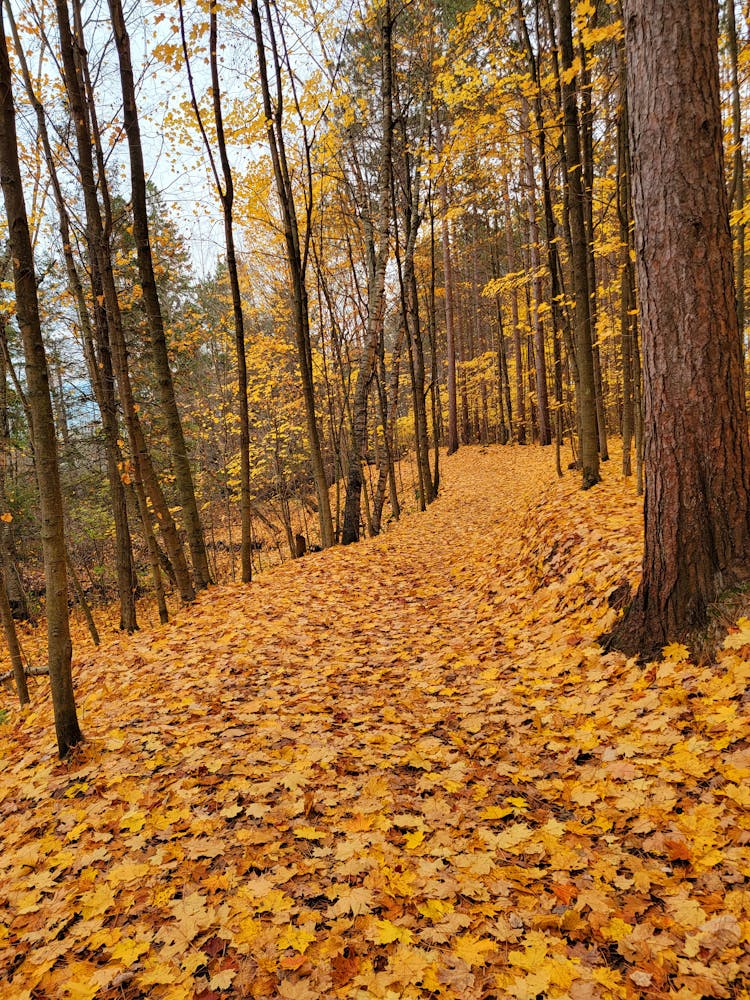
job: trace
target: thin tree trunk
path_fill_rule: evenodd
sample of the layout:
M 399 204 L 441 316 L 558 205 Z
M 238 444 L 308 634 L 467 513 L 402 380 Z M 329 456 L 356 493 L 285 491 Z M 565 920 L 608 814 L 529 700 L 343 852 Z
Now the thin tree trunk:
M 79 579 L 70 553 L 66 551 L 66 563 L 70 580 L 73 586 L 73 590 L 84 615 L 92 640 L 95 646 L 100 646 L 100 637 L 88 602 Z
M 741 99 L 738 62 L 738 44 L 735 9 L 735 0 L 725 0 L 727 27 L 727 38 L 730 60 L 732 108 L 732 137 L 733 151 L 729 206 L 739 214 L 734 229 L 735 255 L 735 272 L 738 324 L 744 351 L 745 305 L 745 223 L 742 215 L 745 199 Z
M 98 131 L 92 129 L 84 95 L 84 80 L 90 93 L 91 89 L 82 51 L 75 49 L 65 0 L 56 1 L 64 80 L 76 133 L 79 175 L 83 192 L 86 214 L 86 232 L 95 298 L 103 301 L 109 342 L 131 449 L 136 481 L 142 482 L 151 502 L 175 571 L 181 596 L 184 601 L 191 601 L 195 595 L 182 545 L 151 460 L 134 401 L 127 360 L 127 350 L 112 265 L 109 243 L 111 227 L 111 213 Z M 106 231 L 103 224 L 97 193 L 92 150 L 96 150 L 100 165 L 100 188 L 107 220 Z M 141 502 L 141 517 L 150 516 Z
M 620 317 L 620 329 L 623 403 L 621 428 L 623 447 L 623 460 L 622 471 L 624 476 L 632 475 L 632 447 L 635 430 L 634 344 L 637 334 L 634 267 L 631 258 L 631 228 L 628 138 L 628 124 L 624 43 L 618 46 L 619 76 L 619 91 L 617 166 L 617 204 L 620 233 L 623 250 L 620 283 L 621 308 Z
M 127 137 L 130 163 L 133 234 L 137 251 L 138 269 L 149 334 L 160 405 L 165 421 L 175 475 L 175 481 L 182 508 L 182 514 L 191 555 L 194 580 L 197 589 L 204 589 L 211 581 L 205 545 L 182 423 L 176 401 L 160 301 L 154 271 L 149 231 L 146 181 L 129 38 L 120 0 L 108 0 L 119 63 L 123 105 L 123 121 Z
M 8 596 L 8 554 L 4 539 L 0 532 L 0 617 L 5 635 L 12 668 L 12 674 L 21 706 L 28 704 L 30 700 L 26 675 L 12 611 Z
M 587 251 L 587 269 L 589 296 L 589 320 L 591 332 L 599 454 L 602 462 L 609 459 L 607 439 L 605 403 L 600 350 L 597 338 L 598 308 L 596 262 L 594 247 L 593 195 L 594 179 L 593 127 L 594 113 L 591 98 L 591 77 L 586 58 L 585 48 L 581 41 L 579 48 L 581 71 L 581 144 L 584 211 Z M 596 9 L 592 17 L 592 25 L 596 25 Z
M 511 298 L 511 314 L 513 345 L 514 351 L 516 399 L 515 411 L 514 436 L 516 443 L 521 444 L 526 444 L 526 404 L 523 380 L 523 365 L 518 302 L 518 293 L 515 281 L 511 276 L 510 294 Z M 512 224 L 509 187 L 506 176 L 503 195 L 505 207 L 507 270 L 512 277 L 515 270 L 515 262 L 512 232 Z
M 333 545 L 333 530 L 327 481 L 316 416 L 306 274 L 312 205 L 312 182 L 309 146 L 306 142 L 305 168 L 307 175 L 307 224 L 304 247 L 300 243 L 300 235 L 292 181 L 288 166 L 282 125 L 283 113 L 280 58 L 277 50 L 270 3 L 264 0 L 264 9 L 272 56 L 276 91 L 276 107 L 272 103 L 265 43 L 258 0 L 252 0 L 251 7 L 258 59 L 262 99 L 267 126 L 267 136 L 278 197 L 282 210 L 287 257 L 292 287 L 292 310 L 305 408 L 310 456 L 317 496 L 321 543 L 324 548 Z
M 381 531 L 382 515 L 385 498 L 386 487 L 389 482 L 392 487 L 390 497 L 394 519 L 398 519 L 400 512 L 397 496 L 394 492 L 395 482 L 395 474 L 393 454 L 393 430 L 395 422 L 398 395 L 401 353 L 405 334 L 405 327 L 402 323 L 392 354 L 390 380 L 386 389 L 385 383 L 385 367 L 381 360 L 381 368 L 378 378 L 378 391 L 380 399 L 381 422 L 383 429 L 383 453 L 378 462 L 378 479 L 374 493 L 372 513 L 373 533 L 377 535 Z
M 575 83 L 570 0 L 558 0 L 559 31 L 561 63 L 561 82 L 564 120 L 565 170 L 568 185 L 575 309 L 575 345 L 580 387 L 580 407 L 582 485 L 584 489 L 590 488 L 600 481 L 594 366 L 589 294 L 588 263 L 577 95 Z
M 248 387 L 244 320 L 235 245 L 233 220 L 234 188 L 233 176 L 226 146 L 217 53 L 218 49 L 217 5 L 211 5 L 209 15 L 209 59 L 211 75 L 214 121 L 221 173 L 220 178 L 211 143 L 206 133 L 195 91 L 183 15 L 183 2 L 178 2 L 183 53 L 188 77 L 192 105 L 210 163 L 223 212 L 227 268 L 232 298 L 238 381 L 240 475 L 241 559 L 242 582 L 249 583 L 252 579 L 252 524 L 249 449 L 250 437 L 248 399 Z
M 382 71 L 381 86 L 381 132 L 380 141 L 377 218 L 374 227 L 372 261 L 368 278 L 367 320 L 364 345 L 357 374 L 352 410 L 353 432 L 350 450 L 342 535 L 342 544 L 348 544 L 359 539 L 360 505 L 363 481 L 362 462 L 367 450 L 367 400 L 377 358 L 378 346 L 382 337 L 385 309 L 385 277 L 388 258 L 389 228 L 391 202 L 392 138 L 392 35 L 393 25 L 389 0 L 385 0 L 384 6 L 379 15 L 380 49 Z
M 444 166 L 438 181 L 438 192 L 440 203 L 441 242 L 444 284 L 446 337 L 448 413 L 447 452 L 449 456 L 455 453 L 459 446 L 456 371 L 455 317 L 454 304 L 454 290 L 450 233 L 448 215 L 448 188 Z M 436 120 L 435 127 L 436 149 L 439 158 L 442 154 L 442 137 L 440 124 Z
M 551 438 L 545 357 L 544 326 L 540 314 L 543 304 L 543 299 L 539 245 L 540 238 L 536 212 L 536 181 L 531 140 L 529 135 L 527 102 L 524 98 L 523 105 L 522 127 L 525 119 L 524 139 L 523 143 L 525 164 L 527 205 L 529 229 L 529 248 L 532 277 L 533 301 L 532 322 L 534 353 L 534 363 L 539 435 L 539 443 L 544 446 L 551 444 Z

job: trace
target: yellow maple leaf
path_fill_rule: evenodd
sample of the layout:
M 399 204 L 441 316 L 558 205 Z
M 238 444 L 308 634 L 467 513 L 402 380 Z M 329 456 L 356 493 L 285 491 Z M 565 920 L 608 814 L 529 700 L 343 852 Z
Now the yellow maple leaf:
M 316 940 L 316 935 L 309 930 L 289 924 L 282 933 L 277 942 L 279 950 L 284 950 L 289 947 L 303 955 L 311 943 Z
M 371 912 L 372 908 L 373 895 L 371 891 L 363 887 L 355 887 L 350 890 L 341 893 L 338 898 L 338 901 L 331 907 L 329 912 L 333 916 L 342 916 L 350 913 L 355 916 Z
M 160 1000 L 193 1000 L 195 992 L 193 983 L 184 983 L 174 982 L 167 986 L 166 990 L 159 994 Z
M 531 837 L 534 831 L 524 823 L 516 823 L 499 833 L 495 841 L 495 846 L 499 849 L 507 851 L 512 853 L 517 846 Z
M 419 904 L 417 908 L 419 913 L 428 919 L 435 921 L 439 920 L 447 914 L 454 910 L 454 905 L 451 901 L 439 899 L 432 899 L 423 904 Z
M 168 985 L 174 983 L 176 979 L 180 977 L 180 974 L 174 965 L 165 961 L 157 955 L 151 954 L 144 959 L 144 970 L 138 974 L 137 981 L 140 985 L 146 987 L 154 985 Z
M 94 1000 L 99 991 L 99 983 L 90 981 L 86 982 L 72 981 L 66 986 L 66 1000 Z
M 237 969 L 224 969 L 210 978 L 209 985 L 209 990 L 224 990 L 229 989 L 237 973 Z
M 403 984 L 409 984 L 422 981 L 426 971 L 435 965 L 433 953 L 404 944 L 399 944 L 395 953 L 392 957 L 389 964 L 389 971 L 394 978 Z
M 379 944 L 387 944 L 397 941 L 407 944 L 411 943 L 413 936 L 411 931 L 407 928 L 401 927 L 386 919 L 376 921 L 375 934 L 375 941 Z
M 675 663 L 680 663 L 688 661 L 690 657 L 690 652 L 684 644 L 674 642 L 662 648 L 662 659 Z
M 624 921 L 618 917 L 613 917 L 606 926 L 602 928 L 602 935 L 609 939 L 617 942 L 621 941 L 630 935 L 633 931 L 633 926 Z
M 274 889 L 263 896 L 256 906 L 257 912 L 278 912 L 291 909 L 294 904 L 294 900 L 280 889 Z
M 152 871 L 150 864 L 139 862 L 128 861 L 114 865 L 107 874 L 107 881 L 115 885 L 124 882 L 141 880 Z
M 421 844 L 424 840 L 424 831 L 420 830 L 416 830 L 405 837 L 405 845 L 407 849 L 412 850 Z
M 742 785 L 728 784 L 716 792 L 717 795 L 725 796 L 744 808 L 750 808 L 750 787 L 745 784 Z
M 622 977 L 618 971 L 605 967 L 593 968 L 591 974 L 593 979 L 600 984 L 613 991 L 617 991 L 621 990 L 622 982 Z M 619 992 L 615 994 L 620 996 Z
M 181 900 L 175 901 L 171 904 L 170 908 L 175 919 L 179 930 L 187 941 L 191 941 L 200 931 L 210 927 L 214 918 L 214 911 L 206 907 L 206 900 L 199 892 L 193 892 Z
M 144 941 L 140 941 L 130 938 L 122 938 L 111 950 L 110 954 L 113 961 L 118 961 L 127 967 L 137 960 L 139 957 L 150 950 L 150 944 Z
M 511 806 L 490 806 L 485 809 L 481 815 L 481 819 L 492 820 L 503 819 L 513 814 L 514 810 Z
M 470 934 L 464 934 L 454 939 L 451 948 L 452 952 L 472 967 L 484 965 L 487 959 L 487 953 L 496 950 L 497 946 L 494 941 L 484 938 L 480 938 Z
M 326 835 L 325 832 L 317 830 L 311 826 L 300 826 L 295 828 L 294 833 L 295 837 L 300 839 L 315 840 L 323 839 Z
M 525 942 L 526 946 L 523 952 L 516 950 L 511 951 L 507 957 L 510 964 L 524 969 L 531 972 L 540 968 L 547 954 L 547 942 L 543 934 L 537 931 L 529 931 Z
M 70 963 L 65 969 L 65 994 L 66 1000 L 93 1000 L 99 991 L 99 984 L 92 978 L 96 968 L 93 964 L 79 961 Z
M 261 921 L 249 915 L 240 921 L 239 930 L 232 933 L 232 939 L 236 946 L 245 945 L 251 945 L 259 936 L 263 928 Z
M 112 889 L 109 885 L 103 884 L 96 887 L 95 889 L 83 894 L 80 899 L 79 907 L 81 914 L 84 919 L 88 919 L 103 914 L 108 909 L 114 905 L 115 897 Z
M 126 830 L 133 832 L 137 832 L 142 829 L 146 821 L 146 813 L 139 811 L 134 811 L 123 816 L 120 822 L 120 828 Z

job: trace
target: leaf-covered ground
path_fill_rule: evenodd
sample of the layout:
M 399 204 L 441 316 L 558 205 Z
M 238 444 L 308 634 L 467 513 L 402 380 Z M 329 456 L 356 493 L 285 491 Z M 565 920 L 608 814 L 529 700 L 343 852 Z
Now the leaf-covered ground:
M 747 686 L 750 675 L 750 623 L 740 623 L 713 666 L 696 667 L 673 645 L 662 662 L 640 667 L 617 653 L 603 655 L 595 639 L 614 620 L 606 596 L 638 574 L 639 503 L 611 465 L 604 486 L 582 494 L 573 475 L 557 483 L 548 449 L 464 449 L 445 465 L 443 494 L 427 514 L 410 516 L 380 539 L 307 557 L 259 578 L 251 587 L 214 588 L 169 624 L 76 656 L 77 689 L 86 744 L 69 763 L 57 762 L 42 684 L 31 714 L 12 713 L 0 732 L 3 778 L 0 794 L 0 997 L 59 1000 L 214 997 L 490 998 L 749 997 L 750 969 L 750 753 Z

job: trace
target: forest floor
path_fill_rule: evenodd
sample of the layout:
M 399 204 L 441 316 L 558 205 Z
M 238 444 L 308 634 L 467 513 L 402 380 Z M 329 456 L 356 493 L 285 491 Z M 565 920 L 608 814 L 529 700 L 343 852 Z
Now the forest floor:
M 695 666 L 683 646 L 668 646 L 661 661 L 642 665 L 601 649 L 596 639 L 615 620 L 606 598 L 625 581 L 638 578 L 641 504 L 611 462 L 602 485 L 583 494 L 573 473 L 557 481 L 549 449 L 465 448 L 445 463 L 442 494 L 426 514 L 408 516 L 378 539 L 289 562 L 246 586 L 214 587 L 165 625 L 75 652 L 75 677 L 85 743 L 67 763 L 56 760 L 46 683 L 36 684 L 32 711 L 11 710 L 0 730 L 0 996 L 5 1000 L 115 1000 L 201 998 L 571 998 L 750 997 L 750 717 L 750 622 L 741 619 L 710 666 Z

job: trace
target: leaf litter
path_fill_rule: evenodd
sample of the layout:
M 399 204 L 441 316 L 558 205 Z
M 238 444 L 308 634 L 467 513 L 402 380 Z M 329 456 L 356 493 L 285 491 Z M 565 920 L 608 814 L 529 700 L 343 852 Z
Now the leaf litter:
M 165 625 L 76 653 L 74 670 L 86 743 L 65 763 L 54 757 L 49 700 L 40 685 L 32 711 L 12 710 L 0 733 L 4 774 L 0 799 L 0 995 L 13 1000 L 180 1000 L 184 998 L 531 998 L 750 997 L 750 826 L 749 621 L 740 620 L 711 666 L 696 666 L 677 643 L 644 667 L 596 644 L 618 614 L 607 601 L 625 583 L 637 582 L 641 544 L 639 500 L 610 465 L 604 485 L 582 494 L 575 477 L 553 480 L 548 450 L 491 447 L 464 449 L 445 463 L 442 494 L 426 514 L 408 516 L 376 540 L 311 555 L 260 577 L 250 586 L 214 587 Z

